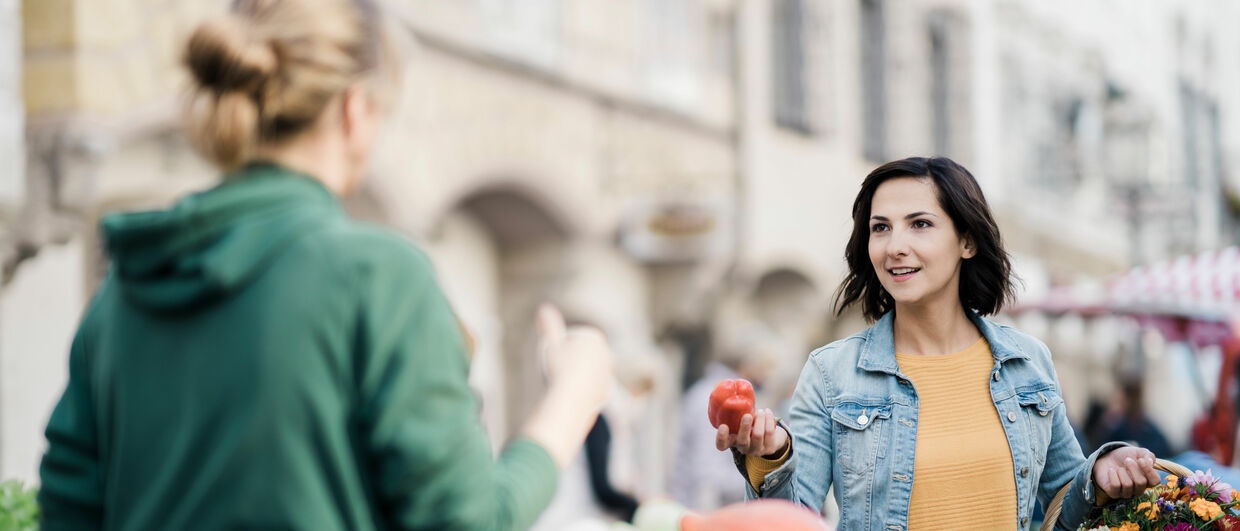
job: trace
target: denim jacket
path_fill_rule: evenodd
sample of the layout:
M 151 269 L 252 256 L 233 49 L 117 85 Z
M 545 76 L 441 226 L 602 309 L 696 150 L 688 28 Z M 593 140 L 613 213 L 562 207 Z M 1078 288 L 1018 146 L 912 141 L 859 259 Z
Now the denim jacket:
M 918 396 L 908 377 L 901 372 L 894 354 L 893 313 L 889 312 L 871 327 L 855 335 L 812 351 L 798 381 L 787 423 L 794 449 L 789 460 L 765 477 L 759 493 L 746 480 L 748 500 L 757 497 L 789 499 L 820 512 L 832 484 L 841 514 L 841 530 L 905 531 L 913 483 L 919 407 Z M 989 382 L 994 405 L 1002 421 L 1012 455 L 1016 483 L 1018 521 L 1010 524 L 1026 529 L 1038 498 L 1046 508 L 1059 489 L 1070 481 L 1074 484 L 1064 501 L 1058 529 L 1075 529 L 1095 500 L 1091 472 L 1097 457 L 1123 444 L 1108 443 L 1086 459 L 1069 425 L 1057 378 L 1047 346 L 1019 330 L 985 320 L 970 311 L 970 318 L 989 343 L 995 361 Z

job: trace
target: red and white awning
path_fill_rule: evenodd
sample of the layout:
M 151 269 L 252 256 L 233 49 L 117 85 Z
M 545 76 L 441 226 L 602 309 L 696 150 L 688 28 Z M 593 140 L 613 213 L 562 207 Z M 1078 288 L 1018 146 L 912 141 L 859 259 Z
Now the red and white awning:
M 1220 250 L 1191 255 L 1136 268 L 1109 281 L 1104 305 L 1113 312 L 1175 315 L 1226 320 L 1240 315 L 1240 247 L 1229 247 Z
M 1054 314 L 1071 313 L 1090 315 L 1109 313 L 1144 315 L 1161 315 L 1221 321 L 1230 321 L 1240 317 L 1240 247 L 1228 247 L 1223 249 L 1185 256 L 1136 268 L 1108 279 L 1103 290 L 1082 290 L 1072 286 L 1057 286 L 1038 300 L 1022 302 L 1011 310 L 1016 313 L 1035 311 Z

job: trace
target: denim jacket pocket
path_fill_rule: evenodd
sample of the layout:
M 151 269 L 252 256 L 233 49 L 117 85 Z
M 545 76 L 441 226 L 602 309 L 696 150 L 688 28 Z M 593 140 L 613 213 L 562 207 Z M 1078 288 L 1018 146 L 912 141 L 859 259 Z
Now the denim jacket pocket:
M 1036 384 L 1016 388 L 1018 402 L 1024 411 L 1029 425 L 1031 448 L 1039 464 L 1045 462 L 1047 449 L 1051 441 L 1054 422 L 1054 412 L 1056 408 L 1063 404 L 1063 399 L 1057 390 L 1050 384 Z
M 831 413 L 834 426 L 833 430 L 836 461 L 844 472 L 850 475 L 864 475 L 874 467 L 880 448 L 884 443 L 883 435 L 884 429 L 892 414 L 892 404 L 885 400 L 863 400 L 845 399 L 837 401 Z

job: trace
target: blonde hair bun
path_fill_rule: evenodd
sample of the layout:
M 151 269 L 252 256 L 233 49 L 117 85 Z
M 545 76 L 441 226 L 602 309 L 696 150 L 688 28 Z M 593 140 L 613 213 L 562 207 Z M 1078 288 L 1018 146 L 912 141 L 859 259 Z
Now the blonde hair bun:
M 357 82 L 377 73 L 383 39 L 376 6 L 372 0 L 233 0 L 230 13 L 205 22 L 194 31 L 185 47 L 183 61 L 195 83 L 187 118 L 190 140 L 205 157 L 228 172 L 250 162 L 262 146 L 279 144 L 312 127 L 332 99 Z
M 252 27 L 246 20 L 234 15 L 228 15 L 206 22 L 197 28 L 189 39 L 186 50 L 185 62 L 200 87 L 211 89 L 219 93 L 234 91 L 254 92 L 277 71 L 278 61 L 275 51 L 269 42 L 253 37 Z

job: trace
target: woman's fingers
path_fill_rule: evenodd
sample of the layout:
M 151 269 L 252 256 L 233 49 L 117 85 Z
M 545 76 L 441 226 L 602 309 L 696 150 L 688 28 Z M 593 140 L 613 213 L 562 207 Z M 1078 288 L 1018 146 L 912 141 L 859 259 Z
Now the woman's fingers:
M 756 450 L 760 450 L 765 445 L 765 437 L 767 433 L 764 410 L 756 410 L 753 419 L 753 425 L 751 431 L 751 447 Z
M 1146 487 L 1157 485 L 1161 482 L 1161 480 L 1154 467 L 1155 460 L 1151 452 L 1150 457 L 1141 459 L 1142 469 L 1144 471 L 1147 482 Z
M 741 419 L 735 443 L 738 450 L 745 454 L 750 454 L 751 440 L 751 435 L 753 420 L 753 415 L 749 414 L 744 414 Z
M 1160 483 L 1160 479 L 1154 467 L 1156 459 L 1153 453 L 1146 449 L 1134 447 L 1124 447 L 1113 450 L 1101 457 L 1095 462 L 1093 474 L 1096 485 L 1113 498 L 1128 498 L 1142 494 L 1146 488 Z
M 770 409 L 765 409 L 765 435 L 763 447 L 763 455 L 768 455 L 778 450 L 775 443 L 777 432 L 775 416 Z
M 1149 477 L 1146 472 L 1146 468 L 1143 462 L 1143 458 L 1139 461 L 1131 457 L 1127 457 L 1124 462 L 1126 471 L 1133 482 L 1133 490 L 1132 495 L 1136 495 L 1143 491 L 1147 487 L 1158 482 L 1150 482 Z
M 1107 466 L 1098 479 L 1098 484 L 1106 494 L 1112 498 L 1119 498 L 1120 493 L 1118 476 L 1114 467 Z
M 1115 471 L 1118 478 L 1118 496 L 1112 496 L 1118 498 L 1131 498 L 1134 484 L 1133 481 L 1125 467 L 1117 467 Z
M 754 456 L 766 456 L 780 449 L 778 428 L 773 411 L 769 409 L 760 409 L 751 414 L 746 414 L 742 417 L 736 434 L 732 435 L 727 424 L 722 424 L 717 428 L 715 444 L 717 449 L 723 451 L 733 447 L 742 454 Z

